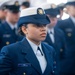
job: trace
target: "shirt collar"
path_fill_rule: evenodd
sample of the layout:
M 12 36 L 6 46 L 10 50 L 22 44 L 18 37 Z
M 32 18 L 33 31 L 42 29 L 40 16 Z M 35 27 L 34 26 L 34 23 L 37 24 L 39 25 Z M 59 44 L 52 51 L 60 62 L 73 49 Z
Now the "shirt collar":
M 71 19 L 75 25 L 75 18 L 71 16 Z
M 11 29 L 13 30 L 15 27 L 17 30 L 17 23 L 15 24 L 14 25 L 9 22 L 7 22 Z
M 48 32 L 50 35 L 50 30 L 54 35 L 54 28 L 50 28 L 52 29 L 48 28 Z
M 26 38 L 33 50 L 35 54 L 36 54 L 38 46 L 39 46 L 39 47 L 42 51 L 41 43 L 38 45 L 35 44 L 27 38 Z

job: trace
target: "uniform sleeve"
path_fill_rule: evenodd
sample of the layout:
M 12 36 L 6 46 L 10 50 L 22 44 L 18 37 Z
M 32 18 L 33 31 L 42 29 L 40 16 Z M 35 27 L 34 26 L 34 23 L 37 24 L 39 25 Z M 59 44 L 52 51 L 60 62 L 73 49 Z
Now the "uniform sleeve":
M 61 58 L 63 59 L 67 58 L 65 57 L 66 53 L 66 52 L 68 48 L 67 49 L 66 39 L 63 31 L 62 34 L 61 38 L 63 39 L 61 39 L 63 43 L 63 50 L 61 50 Z
M 3 47 L 0 54 L 0 75 L 5 75 L 9 73 L 12 69 L 12 63 L 9 52 L 7 47 Z
M 56 71 L 56 61 L 55 63 L 56 59 L 56 53 L 54 48 L 52 48 L 53 50 L 52 57 L 53 55 L 53 74 L 56 75 L 58 74 L 54 71 Z
M 2 47 L 2 31 L 0 26 L 0 51 Z

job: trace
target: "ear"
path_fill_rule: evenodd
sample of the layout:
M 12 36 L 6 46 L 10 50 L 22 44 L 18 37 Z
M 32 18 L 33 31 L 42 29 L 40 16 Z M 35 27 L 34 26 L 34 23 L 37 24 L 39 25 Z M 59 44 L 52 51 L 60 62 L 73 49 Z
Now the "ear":
M 27 34 L 27 27 L 23 26 L 21 28 L 23 33 L 26 34 Z
M 68 5 L 66 7 L 68 12 L 70 10 L 70 6 Z
M 7 17 L 8 15 L 9 10 L 7 9 L 4 10 L 4 11 L 6 15 Z

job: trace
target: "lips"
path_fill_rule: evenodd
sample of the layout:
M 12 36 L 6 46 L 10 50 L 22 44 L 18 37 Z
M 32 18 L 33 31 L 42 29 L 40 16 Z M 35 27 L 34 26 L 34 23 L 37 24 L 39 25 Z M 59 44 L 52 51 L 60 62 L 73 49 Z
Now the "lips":
M 45 37 L 46 35 L 46 33 L 42 33 L 41 36 Z

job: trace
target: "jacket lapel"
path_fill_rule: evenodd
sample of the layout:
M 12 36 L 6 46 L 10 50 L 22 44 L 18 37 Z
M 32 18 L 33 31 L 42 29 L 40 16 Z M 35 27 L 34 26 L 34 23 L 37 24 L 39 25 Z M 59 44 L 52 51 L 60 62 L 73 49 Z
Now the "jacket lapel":
M 44 43 L 42 46 L 44 54 L 45 54 L 45 57 L 47 62 L 47 66 L 45 70 L 44 75 L 47 75 L 47 72 L 49 75 L 49 72 L 52 72 L 53 60 L 52 62 L 53 58 L 52 60 L 52 55 L 49 51 L 44 45 Z
M 75 25 L 71 19 L 72 18 L 68 18 L 68 21 L 71 27 L 75 27 Z
M 21 45 L 22 53 L 25 54 L 25 58 L 28 62 L 32 63 L 31 64 L 39 74 L 42 74 L 42 72 L 38 61 L 30 45 L 26 39 L 27 38 L 24 38 L 21 43 Z
M 58 41 L 59 37 L 58 39 L 58 33 L 55 27 L 54 30 L 54 35 L 55 43 L 53 44 L 57 45 Z
M 10 27 L 7 22 L 4 22 L 4 26 L 8 34 L 9 32 L 15 40 L 17 38 L 16 35 L 15 35 Z
M 47 34 L 46 40 L 50 45 L 54 46 L 53 45 L 52 41 L 48 33 Z

